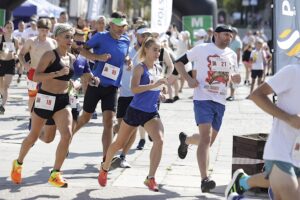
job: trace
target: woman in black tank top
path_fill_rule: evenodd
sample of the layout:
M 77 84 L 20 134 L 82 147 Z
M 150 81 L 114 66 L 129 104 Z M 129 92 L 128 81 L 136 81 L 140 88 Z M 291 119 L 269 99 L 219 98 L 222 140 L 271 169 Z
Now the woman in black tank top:
M 72 134 L 72 118 L 71 109 L 69 105 L 69 100 L 68 91 L 69 81 L 73 73 L 73 64 L 74 56 L 68 53 L 71 47 L 73 40 L 73 29 L 70 25 L 64 24 L 58 24 L 54 30 L 54 36 L 57 41 L 58 47 L 53 51 L 46 52 L 41 58 L 34 75 L 34 81 L 41 82 L 41 86 L 36 97 L 32 113 L 32 127 L 30 132 L 23 142 L 18 159 L 14 161 L 14 164 L 11 177 L 14 183 L 21 183 L 21 176 L 20 167 L 27 153 L 38 138 L 42 128 L 47 119 L 53 119 L 55 123 L 54 128 L 54 135 L 56 127 L 60 131 L 61 137 L 57 149 L 55 163 L 48 182 L 54 186 L 59 187 L 67 187 L 67 182 L 62 177 L 60 171 L 62 165 L 66 157 Z M 48 33 L 49 29 L 48 26 L 42 27 L 44 26 L 38 28 Z
M 12 81 L 13 77 L 15 73 L 15 59 L 16 53 L 18 49 L 18 43 L 17 41 L 12 35 L 14 27 L 12 21 L 7 21 L 5 24 L 4 29 L 4 33 L 0 38 L 0 92 L 2 96 L 2 103 L 0 106 L 0 114 L 4 114 L 5 110 L 5 108 L 4 108 L 8 98 L 8 89 Z

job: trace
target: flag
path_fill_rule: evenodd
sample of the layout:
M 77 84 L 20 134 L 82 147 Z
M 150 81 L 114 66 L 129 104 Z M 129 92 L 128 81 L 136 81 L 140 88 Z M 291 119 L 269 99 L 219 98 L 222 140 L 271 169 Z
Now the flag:
M 274 0 L 274 18 L 273 16 L 274 24 L 274 45 L 275 51 L 274 56 L 275 56 L 274 60 L 275 72 L 276 72 L 285 66 L 291 64 L 300 63 L 300 19 L 300 0 Z
M 151 5 L 151 29 L 156 32 L 161 33 L 163 33 L 167 31 L 169 27 L 171 22 L 172 12 L 172 6 L 173 0 L 152 0 Z

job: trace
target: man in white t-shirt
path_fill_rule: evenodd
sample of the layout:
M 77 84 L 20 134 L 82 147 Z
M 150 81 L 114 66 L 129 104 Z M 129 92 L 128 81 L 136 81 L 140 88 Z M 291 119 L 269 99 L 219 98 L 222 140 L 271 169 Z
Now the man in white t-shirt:
M 180 158 L 184 158 L 187 153 L 188 139 L 192 143 L 198 145 L 197 154 L 198 163 L 201 175 L 201 188 L 202 192 L 208 192 L 217 186 L 214 181 L 208 178 L 209 154 L 209 150 L 217 135 L 221 126 L 223 116 L 225 109 L 227 90 L 230 80 L 234 83 L 238 84 L 241 80 L 240 76 L 237 72 L 237 54 L 228 47 L 232 39 L 232 30 L 230 26 L 222 25 L 215 28 L 213 39 L 213 43 L 206 43 L 197 45 L 177 60 L 175 66 L 178 72 L 187 80 L 189 87 L 194 88 L 194 106 L 195 120 L 200 132 L 188 138 L 185 133 L 181 132 L 179 136 L 180 142 L 178 153 Z M 195 77 L 191 77 L 185 70 L 183 65 L 189 62 L 194 62 Z
M 300 108 L 299 104 L 300 100 L 300 85 L 296 83 L 300 80 L 300 70 L 299 65 L 290 65 L 283 68 L 265 83 L 264 83 L 250 95 L 250 99 L 266 112 L 274 117 L 272 128 L 264 149 L 265 171 L 266 178 L 269 178 L 270 184 L 274 194 L 275 199 L 299 199 L 300 193 L 300 118 Z M 278 102 L 274 105 L 268 97 L 268 94 L 276 93 L 278 97 Z

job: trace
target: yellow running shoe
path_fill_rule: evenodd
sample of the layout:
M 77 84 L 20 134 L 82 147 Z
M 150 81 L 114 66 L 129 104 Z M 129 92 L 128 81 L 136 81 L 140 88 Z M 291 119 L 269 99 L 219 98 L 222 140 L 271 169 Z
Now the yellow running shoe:
M 20 184 L 22 182 L 22 178 L 21 174 L 22 170 L 22 165 L 18 164 L 17 160 L 14 160 L 13 163 L 11 173 L 11 178 L 12 182 L 16 184 Z
M 50 176 L 48 180 L 48 184 L 49 183 L 54 186 L 57 187 L 64 187 L 64 188 L 68 187 L 68 182 L 67 184 L 66 180 L 63 179 L 62 174 L 61 172 L 57 171 L 52 171 Z

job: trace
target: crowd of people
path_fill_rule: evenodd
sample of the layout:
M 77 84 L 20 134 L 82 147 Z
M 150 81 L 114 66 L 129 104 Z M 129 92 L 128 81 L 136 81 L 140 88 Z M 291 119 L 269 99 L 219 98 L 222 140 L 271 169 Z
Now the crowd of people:
M 99 16 L 89 24 L 82 18 L 78 18 L 75 25 L 70 24 L 67 12 L 62 12 L 59 19 L 53 18 L 32 19 L 27 29 L 23 21 L 18 22 L 18 29 L 14 30 L 12 21 L 5 22 L 0 40 L 0 87 L 1 99 L 0 114 L 5 114 L 5 108 L 13 75 L 17 73 L 19 83 L 23 72 L 27 72 L 29 124 L 29 133 L 22 143 L 19 155 L 13 162 L 11 178 L 15 184 L 21 184 L 23 163 L 30 149 L 38 139 L 46 143 L 53 142 L 57 129 L 61 136 L 56 151 L 54 164 L 48 182 L 57 187 L 68 187 L 68 182 L 62 177 L 61 168 L 69 152 L 69 146 L 74 138 L 96 113 L 97 104 L 100 100 L 103 122 L 102 145 L 103 157 L 98 177 L 99 186 L 106 187 L 108 171 L 117 166 L 127 168 L 132 167 L 126 160 L 126 155 L 136 139 L 136 133 L 141 133 L 137 149 L 142 150 L 146 141 L 145 132 L 152 143 L 150 154 L 149 170 L 144 183 L 151 191 L 160 191 L 155 177 L 162 155 L 164 140 L 164 127 L 160 118 L 159 109 L 161 103 L 174 103 L 179 100 L 185 80 L 190 88 L 194 88 L 193 103 L 195 122 L 199 131 L 190 136 L 183 132 L 179 134 L 178 156 L 183 159 L 187 156 L 189 144 L 197 145 L 197 158 L 201 179 L 201 192 L 209 192 L 216 187 L 216 183 L 208 174 L 210 148 L 214 143 L 222 124 L 226 101 L 235 101 L 235 92 L 241 81 L 246 86 L 250 86 L 248 98 L 252 100 L 265 111 L 275 117 L 275 122 L 265 150 L 266 168 L 265 174 L 249 176 L 241 169 L 236 172 L 226 190 L 225 195 L 227 199 L 243 199 L 240 195 L 252 187 L 270 187 L 270 193 L 277 199 L 297 199 L 299 195 L 299 179 L 300 173 L 299 154 L 299 118 L 296 104 L 299 97 L 295 82 L 300 72 L 295 66 L 288 67 L 267 81 L 265 77 L 272 74 L 272 57 L 266 36 L 261 32 L 248 32 L 241 41 L 238 28 L 220 24 L 217 28 L 199 29 L 194 36 L 196 41 L 192 43 L 189 31 L 178 31 L 176 25 L 171 25 L 166 34 L 149 28 L 148 23 L 141 18 L 136 18 L 130 28 L 124 13 L 114 11 L 108 20 L 105 16 Z M 278 105 L 274 105 L 266 96 L 272 93 L 278 94 Z M 284 151 L 274 149 L 282 141 L 286 141 L 286 146 Z M 84 101 L 81 107 L 78 98 L 78 92 L 84 93 Z M 240 70 L 245 67 L 245 80 L 241 80 Z M 288 81 L 281 82 L 286 76 L 291 77 Z M 120 156 L 113 156 L 122 149 Z M 227 89 L 231 90 L 227 97 Z

